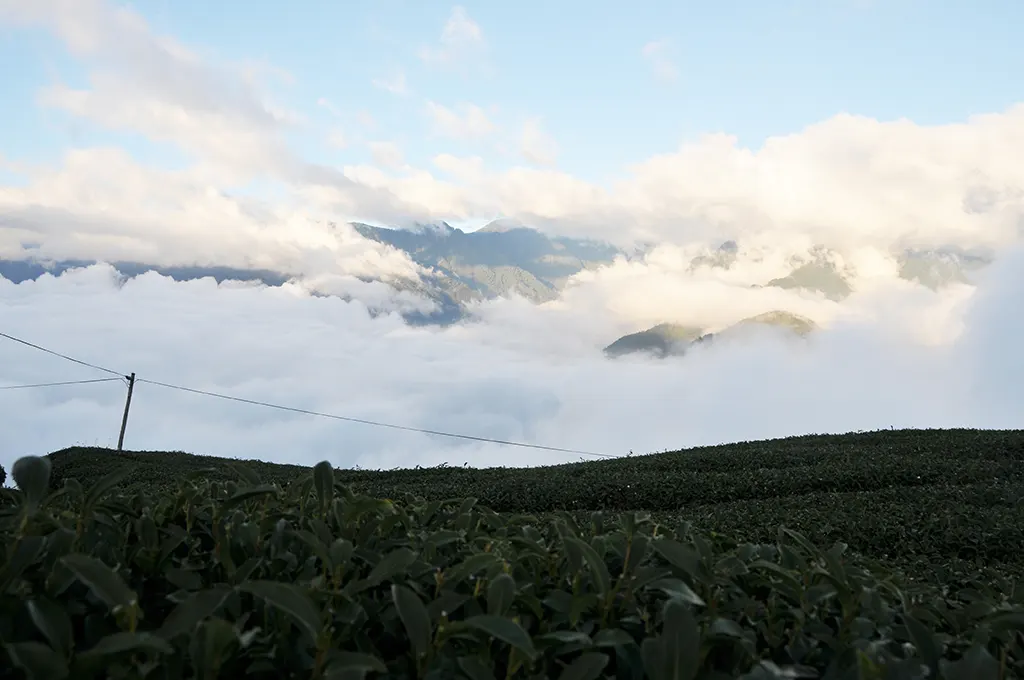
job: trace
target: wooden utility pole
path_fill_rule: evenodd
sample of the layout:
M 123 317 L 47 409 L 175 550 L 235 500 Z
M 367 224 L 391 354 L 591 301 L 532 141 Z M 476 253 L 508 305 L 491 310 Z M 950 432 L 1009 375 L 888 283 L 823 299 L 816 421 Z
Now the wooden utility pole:
M 117 451 L 123 451 L 123 442 L 125 434 L 135 379 L 135 373 L 133 372 L 128 378 L 128 388 L 126 402 L 119 437 Z

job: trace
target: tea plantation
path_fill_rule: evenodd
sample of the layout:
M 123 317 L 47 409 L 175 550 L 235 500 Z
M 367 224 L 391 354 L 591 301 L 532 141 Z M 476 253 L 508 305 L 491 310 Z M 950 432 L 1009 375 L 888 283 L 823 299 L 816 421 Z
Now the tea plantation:
M 311 468 L 170 453 L 74 449 L 19 460 L 9 472 L 18 487 L 0 496 L 0 678 L 539 678 L 590 679 L 845 678 L 982 680 L 1024 677 L 1024 431 L 949 430 L 811 436 L 531 469 L 438 468 L 386 471 L 333 470 L 328 461 Z

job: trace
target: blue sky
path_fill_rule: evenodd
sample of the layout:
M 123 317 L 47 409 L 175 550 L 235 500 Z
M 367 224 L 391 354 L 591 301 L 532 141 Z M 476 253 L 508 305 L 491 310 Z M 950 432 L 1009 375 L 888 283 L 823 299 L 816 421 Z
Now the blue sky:
M 580 1 L 464 2 L 465 16 L 479 27 L 482 44 L 454 69 L 425 62 L 418 53 L 436 46 L 454 7 L 448 3 L 387 0 L 289 3 L 181 0 L 141 0 L 127 4 L 143 15 L 155 33 L 169 35 L 203 55 L 220 61 L 261 64 L 285 71 L 289 76 L 263 75 L 280 104 L 307 116 L 311 124 L 292 133 L 292 141 L 307 157 L 331 164 L 367 162 L 370 151 L 356 142 L 340 150 L 324 144 L 323 129 L 337 129 L 347 137 L 397 142 L 411 165 L 425 166 L 443 145 L 431 136 L 425 100 L 451 107 L 466 101 L 490 110 L 494 124 L 511 131 L 528 118 L 541 116 L 544 130 L 558 142 L 560 169 L 590 181 L 602 182 L 626 164 L 675 148 L 682 140 L 717 131 L 737 135 L 742 144 L 757 146 L 768 136 L 790 133 L 842 111 L 890 120 L 904 116 L 923 124 L 957 121 L 978 112 L 1001 111 L 1019 98 L 1024 51 L 1019 45 L 1019 27 L 1024 24 L 1024 4 L 1010 0 L 927 2 L 923 0 L 809 0 L 635 3 Z M 83 86 L 86 72 L 51 33 L 8 25 L 0 36 L 0 94 L 6 110 L 0 148 L 6 156 L 27 160 L 54 159 L 66 146 L 121 141 L 141 157 L 171 163 L 178 157 L 168 148 L 154 150 L 130 135 L 114 134 L 41 108 L 35 101 L 40 86 L 57 81 Z M 485 143 L 446 141 L 445 153 L 478 154 L 500 166 L 518 161 Z M 643 48 L 654 42 L 663 44 L 662 57 L 677 76 L 661 79 Z M 408 94 L 397 95 L 373 84 L 403 78 Z M 371 128 L 359 122 L 365 112 L 376 122 Z M 316 102 L 328 99 L 338 116 Z
M 798 218 L 794 228 L 828 221 L 822 211 L 843 215 L 888 190 L 899 203 L 910 190 L 926 197 L 945 191 L 950 207 L 977 187 L 922 186 L 941 176 L 994 176 L 1008 167 L 985 156 L 986 142 L 972 141 L 969 159 L 957 150 L 960 135 L 943 126 L 980 114 L 1016 117 L 1024 59 L 1016 28 L 1024 23 L 1024 3 L 1007 1 L 827 0 L 614 3 L 610 2 L 400 2 L 396 0 L 284 3 L 181 0 L 0 0 L 0 96 L 7 106 L 0 138 L 0 183 L 28 192 L 11 198 L 21 209 L 45 199 L 53 210 L 110 214 L 111 203 L 97 200 L 96 182 L 123 183 L 92 169 L 100 166 L 151 183 L 138 189 L 121 213 L 136 225 L 144 207 L 154 219 L 169 221 L 168 203 L 189 207 L 212 186 L 241 198 L 306 208 L 330 219 L 394 224 L 441 219 L 469 228 L 507 214 L 562 233 L 649 241 L 669 238 L 665 229 L 686 229 L 695 218 L 721 237 L 734 235 L 733 224 L 766 214 L 770 223 Z M 889 219 L 909 234 L 935 222 L 933 200 L 926 198 L 911 221 L 905 208 L 861 222 L 871 232 Z M 64 173 L 68 196 L 51 200 L 52 188 L 29 188 L 38 168 Z M 961 165 L 945 174 L 920 175 L 923 160 Z M 222 230 L 224 221 L 205 208 L 190 216 Z M 998 136 L 1001 117 L 971 131 L 974 136 Z M 834 191 L 859 193 L 821 206 L 818 199 Z M 879 159 L 914 138 L 896 163 Z M 733 135 L 735 143 L 709 138 L 713 134 Z M 894 124 L 909 119 L 914 134 Z M 999 180 L 985 191 L 1003 191 Z

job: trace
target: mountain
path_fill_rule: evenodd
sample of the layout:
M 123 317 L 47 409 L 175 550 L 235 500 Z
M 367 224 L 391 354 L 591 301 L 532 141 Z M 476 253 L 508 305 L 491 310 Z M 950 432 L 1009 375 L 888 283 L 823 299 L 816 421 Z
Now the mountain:
M 406 252 L 413 261 L 426 268 L 435 270 L 445 278 L 448 292 L 461 301 L 517 295 L 535 302 L 542 302 L 554 299 L 569 278 L 580 271 L 611 263 L 622 252 L 612 246 L 594 241 L 547 236 L 538 231 L 500 219 L 474 232 L 466 232 L 443 223 L 424 228 L 402 230 L 377 227 L 357 223 L 352 226 L 365 238 L 389 245 Z
M 653 244 L 630 252 L 599 241 L 549 236 L 505 217 L 475 231 L 466 232 L 442 222 L 395 229 L 358 223 L 351 225 L 362 237 L 399 249 L 426 271 L 420 278 L 386 282 L 396 290 L 412 292 L 435 303 L 434 312 L 406 311 L 402 314 L 410 324 L 450 324 L 466 318 L 471 302 L 515 295 L 539 304 L 557 298 L 570 276 L 610 264 L 618 257 L 629 259 L 652 248 Z M 807 291 L 838 301 L 852 293 L 855 273 L 842 265 L 838 254 L 820 247 L 791 260 L 789 274 L 755 285 Z M 987 255 L 949 248 L 934 250 L 906 250 L 897 255 L 901 277 L 934 289 L 957 282 L 969 281 L 975 271 L 992 261 Z M 232 279 L 278 286 L 294 278 L 291 274 L 263 269 L 248 269 L 213 266 L 161 266 L 142 262 L 122 261 L 110 263 L 126 278 L 153 271 L 180 281 L 211 277 L 219 281 Z M 96 263 L 84 260 L 44 261 L 28 257 L 0 261 L 0 276 L 16 283 Z M 688 341 L 689 329 L 664 324 L 629 336 L 621 347 L 641 346 L 656 352 L 667 352 L 679 338 Z M 735 241 L 727 241 L 692 258 L 688 269 L 709 268 L 732 269 L 742 250 Z M 743 252 L 744 259 L 757 258 L 757 252 Z M 371 314 L 384 312 L 371 307 Z
M 805 337 L 817 328 L 816 324 L 809 319 L 792 313 L 775 310 L 744 319 L 720 331 L 710 332 L 697 327 L 666 323 L 660 324 L 646 330 L 622 336 L 603 349 L 608 358 L 617 358 L 627 354 L 644 353 L 660 358 L 683 355 L 692 345 L 718 341 L 739 335 L 753 328 L 768 326 L 783 329 L 799 337 Z
M 663 323 L 643 331 L 623 336 L 606 347 L 604 351 L 610 357 L 616 357 L 632 353 L 649 353 L 659 358 L 682 353 L 688 345 L 699 340 L 704 333 L 702 329 L 696 327 L 667 323 Z

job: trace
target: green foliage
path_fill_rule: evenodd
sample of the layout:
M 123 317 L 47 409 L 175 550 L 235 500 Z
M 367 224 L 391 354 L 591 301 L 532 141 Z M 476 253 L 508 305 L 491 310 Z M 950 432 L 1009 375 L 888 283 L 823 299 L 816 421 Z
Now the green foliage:
M 811 436 L 708 447 L 669 453 L 527 469 L 476 469 L 448 467 L 386 471 L 339 470 L 336 477 L 355 491 L 371 496 L 394 497 L 409 493 L 434 501 L 470 496 L 498 512 L 548 514 L 567 510 L 582 522 L 594 511 L 648 511 L 659 521 L 670 525 L 685 519 L 704 531 L 728 535 L 740 542 L 769 542 L 780 524 L 787 524 L 821 545 L 844 540 L 850 550 L 895 565 L 916 578 L 961 588 L 976 579 L 990 580 L 992 573 L 1024 578 L 1024 514 L 1018 510 L 1024 499 L 1024 431 L 937 430 L 933 431 L 888 431 L 836 436 Z M 172 491 L 181 478 L 196 474 L 217 482 L 239 479 L 239 469 L 245 470 L 251 484 L 288 484 L 311 473 L 308 468 L 171 453 L 119 453 L 98 449 L 73 449 L 51 454 L 57 490 L 68 477 L 88 486 L 121 464 L 127 475 L 118 487 L 126 493 Z
M 479 483 L 472 492 L 440 500 L 392 490 L 389 500 L 357 491 L 325 462 L 282 484 L 253 467 L 235 467 L 235 478 L 178 474 L 178 484 L 147 493 L 121 469 L 86 482 L 64 475 L 61 487 L 47 494 L 49 465 L 27 457 L 17 462 L 19 490 L 4 490 L 0 514 L 0 678 L 481 678 L 765 679 L 797 677 L 982 680 L 1024 675 L 1024 610 L 1019 589 L 991 584 L 987 590 L 942 588 L 901 580 L 836 541 L 828 549 L 789 528 L 777 528 L 769 540 L 742 543 L 696 529 L 690 521 L 663 522 L 645 512 L 498 512 L 482 500 L 497 491 Z

